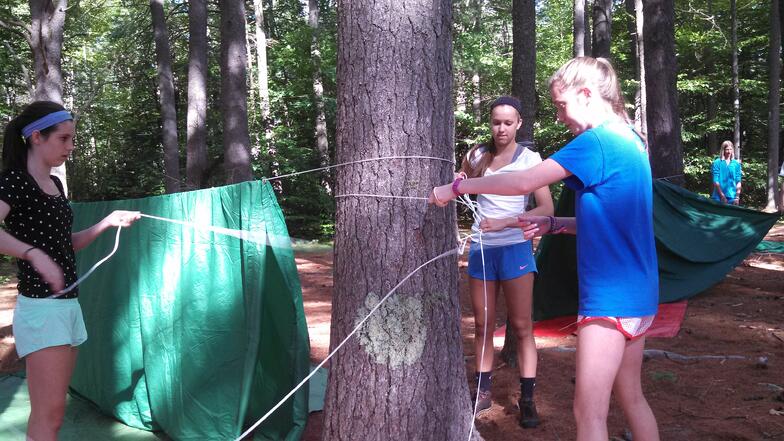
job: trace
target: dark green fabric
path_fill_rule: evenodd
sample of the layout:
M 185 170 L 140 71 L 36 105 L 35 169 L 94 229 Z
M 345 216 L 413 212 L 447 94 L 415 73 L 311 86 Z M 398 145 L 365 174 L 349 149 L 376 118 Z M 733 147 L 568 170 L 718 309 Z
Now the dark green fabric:
M 228 440 L 240 435 L 242 428 L 254 422 L 307 375 L 309 367 L 309 344 L 298 276 L 285 223 L 271 186 L 258 180 L 219 188 L 133 200 L 74 204 L 75 229 L 88 227 L 115 209 L 137 210 L 143 213 L 203 225 L 254 231 L 261 243 L 208 232 L 144 217 L 132 227 L 122 231 L 118 252 L 80 286 L 80 299 L 89 335 L 88 341 L 82 346 L 72 384 L 73 390 L 131 427 L 163 431 L 176 440 Z M 296 440 L 302 435 L 307 414 L 308 390 L 304 387 L 256 431 L 257 439 Z M 79 275 L 112 250 L 114 230 L 105 233 L 89 247 L 77 254 Z
M 719 282 L 754 249 L 779 218 L 778 214 L 763 213 L 745 208 L 722 204 L 695 194 L 664 181 L 655 181 L 653 189 L 653 203 L 654 229 L 659 267 L 660 303 L 671 302 L 691 297 Z M 537 265 L 539 272 L 534 287 L 534 320 L 540 320 L 577 313 L 578 295 L 576 265 L 576 243 L 573 238 L 563 238 L 557 235 L 543 237 L 537 255 Z M 564 188 L 557 210 L 557 216 L 574 216 L 574 193 Z M 602 232 L 587 232 L 592 235 Z

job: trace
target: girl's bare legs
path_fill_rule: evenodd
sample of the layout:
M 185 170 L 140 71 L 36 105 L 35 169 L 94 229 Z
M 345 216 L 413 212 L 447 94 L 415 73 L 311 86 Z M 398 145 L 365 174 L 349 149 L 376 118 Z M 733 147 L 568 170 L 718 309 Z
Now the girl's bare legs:
M 627 343 L 619 371 L 616 377 L 613 390 L 619 402 L 630 425 L 634 441 L 659 441 L 659 436 L 656 419 L 643 394 L 641 383 L 641 368 L 643 357 L 643 351 L 645 343 L 645 336 Z
M 608 441 L 608 432 L 606 423 L 612 388 L 623 360 L 626 344 L 625 337 L 616 329 L 615 325 L 606 321 L 597 320 L 581 326 L 578 330 L 578 335 L 576 359 L 576 383 L 573 409 L 577 425 L 577 441 Z
M 529 273 L 517 278 L 501 282 L 508 309 L 508 319 L 517 337 L 517 354 L 520 377 L 527 378 L 536 378 L 537 362 L 537 351 L 532 326 L 532 298 L 534 278 L 534 273 Z
M 492 370 L 494 354 L 493 337 L 495 326 L 496 301 L 498 285 L 496 281 L 486 281 L 487 297 L 487 304 L 485 305 L 485 283 L 482 279 L 469 278 L 469 286 L 475 322 L 475 340 L 476 368 L 477 372 L 488 372 Z M 487 307 L 487 326 L 485 326 L 485 306 Z M 481 352 L 484 344 L 484 354 Z
M 41 349 L 26 356 L 26 367 L 28 387 L 31 405 L 31 412 L 28 420 L 27 441 L 55 441 L 65 413 L 66 395 L 79 350 L 68 345 L 63 345 Z

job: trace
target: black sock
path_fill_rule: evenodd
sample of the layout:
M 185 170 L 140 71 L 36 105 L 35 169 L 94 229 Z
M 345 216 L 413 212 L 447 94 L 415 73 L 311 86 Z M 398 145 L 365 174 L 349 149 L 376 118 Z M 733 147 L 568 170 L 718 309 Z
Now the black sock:
M 520 377 L 521 395 L 524 400 L 532 400 L 535 387 L 535 377 L 529 378 Z
M 476 378 L 479 384 L 479 389 L 484 392 L 491 391 L 492 374 L 492 370 L 487 372 L 476 372 Z

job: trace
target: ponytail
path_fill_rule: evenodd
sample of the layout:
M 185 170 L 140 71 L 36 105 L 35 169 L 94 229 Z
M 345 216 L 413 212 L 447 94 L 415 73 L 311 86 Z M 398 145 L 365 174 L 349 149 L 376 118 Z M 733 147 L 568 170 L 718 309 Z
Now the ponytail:
M 29 124 L 51 113 L 66 110 L 63 106 L 57 103 L 48 101 L 36 101 L 25 107 L 21 113 L 6 125 L 3 139 L 2 166 L 3 170 L 15 169 L 18 170 L 26 170 L 27 166 L 27 158 L 30 146 L 28 139 L 25 139 L 22 134 L 22 129 Z M 57 128 L 57 124 L 38 131 L 45 137 L 46 137 Z

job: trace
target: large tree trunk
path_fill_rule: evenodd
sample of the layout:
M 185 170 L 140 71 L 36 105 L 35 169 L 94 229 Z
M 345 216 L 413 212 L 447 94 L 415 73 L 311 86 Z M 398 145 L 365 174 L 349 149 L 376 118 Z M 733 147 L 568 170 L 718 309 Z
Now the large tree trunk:
M 780 0 L 771 0 L 769 52 L 768 56 L 769 80 L 768 103 L 769 108 L 768 125 L 768 156 L 767 179 L 767 202 L 766 211 L 775 211 L 777 207 L 778 195 L 779 152 L 780 118 L 780 113 L 781 57 L 781 26 L 779 14 Z
M 163 0 L 150 0 L 153 30 L 155 43 L 158 78 L 159 100 L 161 109 L 162 131 L 162 141 L 164 153 L 164 180 L 166 193 L 180 192 L 179 149 L 178 143 L 174 85 L 172 69 L 172 60 L 165 20 L 163 5 Z
M 733 140 L 735 148 L 735 158 L 741 160 L 740 113 L 740 99 L 739 78 L 738 59 L 737 36 L 737 9 L 736 0 L 730 0 L 731 18 L 731 41 L 732 63 L 732 78 L 733 100 L 734 126 L 734 135 Z
M 652 171 L 655 178 L 667 178 L 671 181 L 680 184 L 684 183 L 680 122 L 677 101 L 676 79 L 677 67 L 674 40 L 674 0 L 649 0 L 645 2 L 643 11 L 644 15 L 643 32 L 645 52 L 644 63 L 646 88 L 648 92 L 646 111 L 647 115 L 648 141 Z
M 601 57 L 609 59 L 611 55 L 612 17 L 612 12 L 613 0 L 594 0 L 593 9 L 593 32 L 592 57 Z
M 316 112 L 316 117 L 315 134 L 320 161 L 322 167 L 330 164 L 330 159 L 323 91 L 323 85 L 321 75 L 321 56 L 319 46 L 319 7 L 318 0 L 309 0 L 309 15 L 308 24 L 312 30 L 311 53 L 311 58 L 314 66 L 313 73 L 313 87 Z M 329 173 L 325 173 L 326 178 L 323 183 L 327 186 L 328 192 L 331 186 L 329 177 Z
M 512 12 L 513 36 L 512 83 L 512 94 L 520 99 L 523 112 L 522 117 L 523 123 L 518 133 L 518 140 L 534 141 L 534 122 L 536 114 L 536 14 L 535 0 L 513 0 Z
M 332 359 L 325 403 L 323 440 L 467 440 L 472 421 L 460 332 L 460 313 L 457 292 L 458 271 L 456 258 L 452 255 L 432 262 L 406 282 Z M 338 1 L 338 92 L 337 163 L 394 155 L 422 155 L 453 160 L 454 125 L 452 99 L 451 6 L 450 0 L 384 0 L 373 2 L 342 0 Z M 330 342 L 333 349 L 381 298 L 418 266 L 456 246 L 456 218 L 454 206 L 445 209 L 429 207 L 413 200 L 359 197 L 337 198 L 335 248 L 335 282 Z M 453 164 L 433 159 L 395 160 L 357 164 L 336 171 L 337 194 L 368 193 L 383 195 L 423 196 L 436 184 L 452 180 Z M 426 63 L 420 54 L 429 54 Z
M 221 33 L 221 107 L 223 114 L 224 163 L 227 184 L 236 183 L 253 179 L 250 157 L 250 140 L 248 131 L 247 116 L 246 52 L 245 47 L 245 9 L 243 0 L 220 0 L 221 21 L 220 25 Z
M 587 27 L 585 9 L 586 0 L 573 0 L 573 57 L 581 57 L 586 55 L 586 31 Z
M 208 17 L 206 0 L 189 0 L 189 49 L 188 82 L 187 130 L 186 153 L 186 185 L 189 190 L 193 190 L 201 188 L 205 185 L 204 176 L 207 163 L 207 129 L 206 125 L 207 111 L 207 79 L 208 75 L 207 42 L 207 29 Z
M 29 0 L 29 5 L 31 16 L 31 27 L 29 31 L 29 44 L 33 55 L 35 78 L 35 85 L 34 100 L 46 100 L 63 104 L 61 59 L 65 18 L 67 6 L 67 0 Z M 52 169 L 52 174 L 58 177 L 63 185 L 65 194 L 68 194 L 65 164 Z

